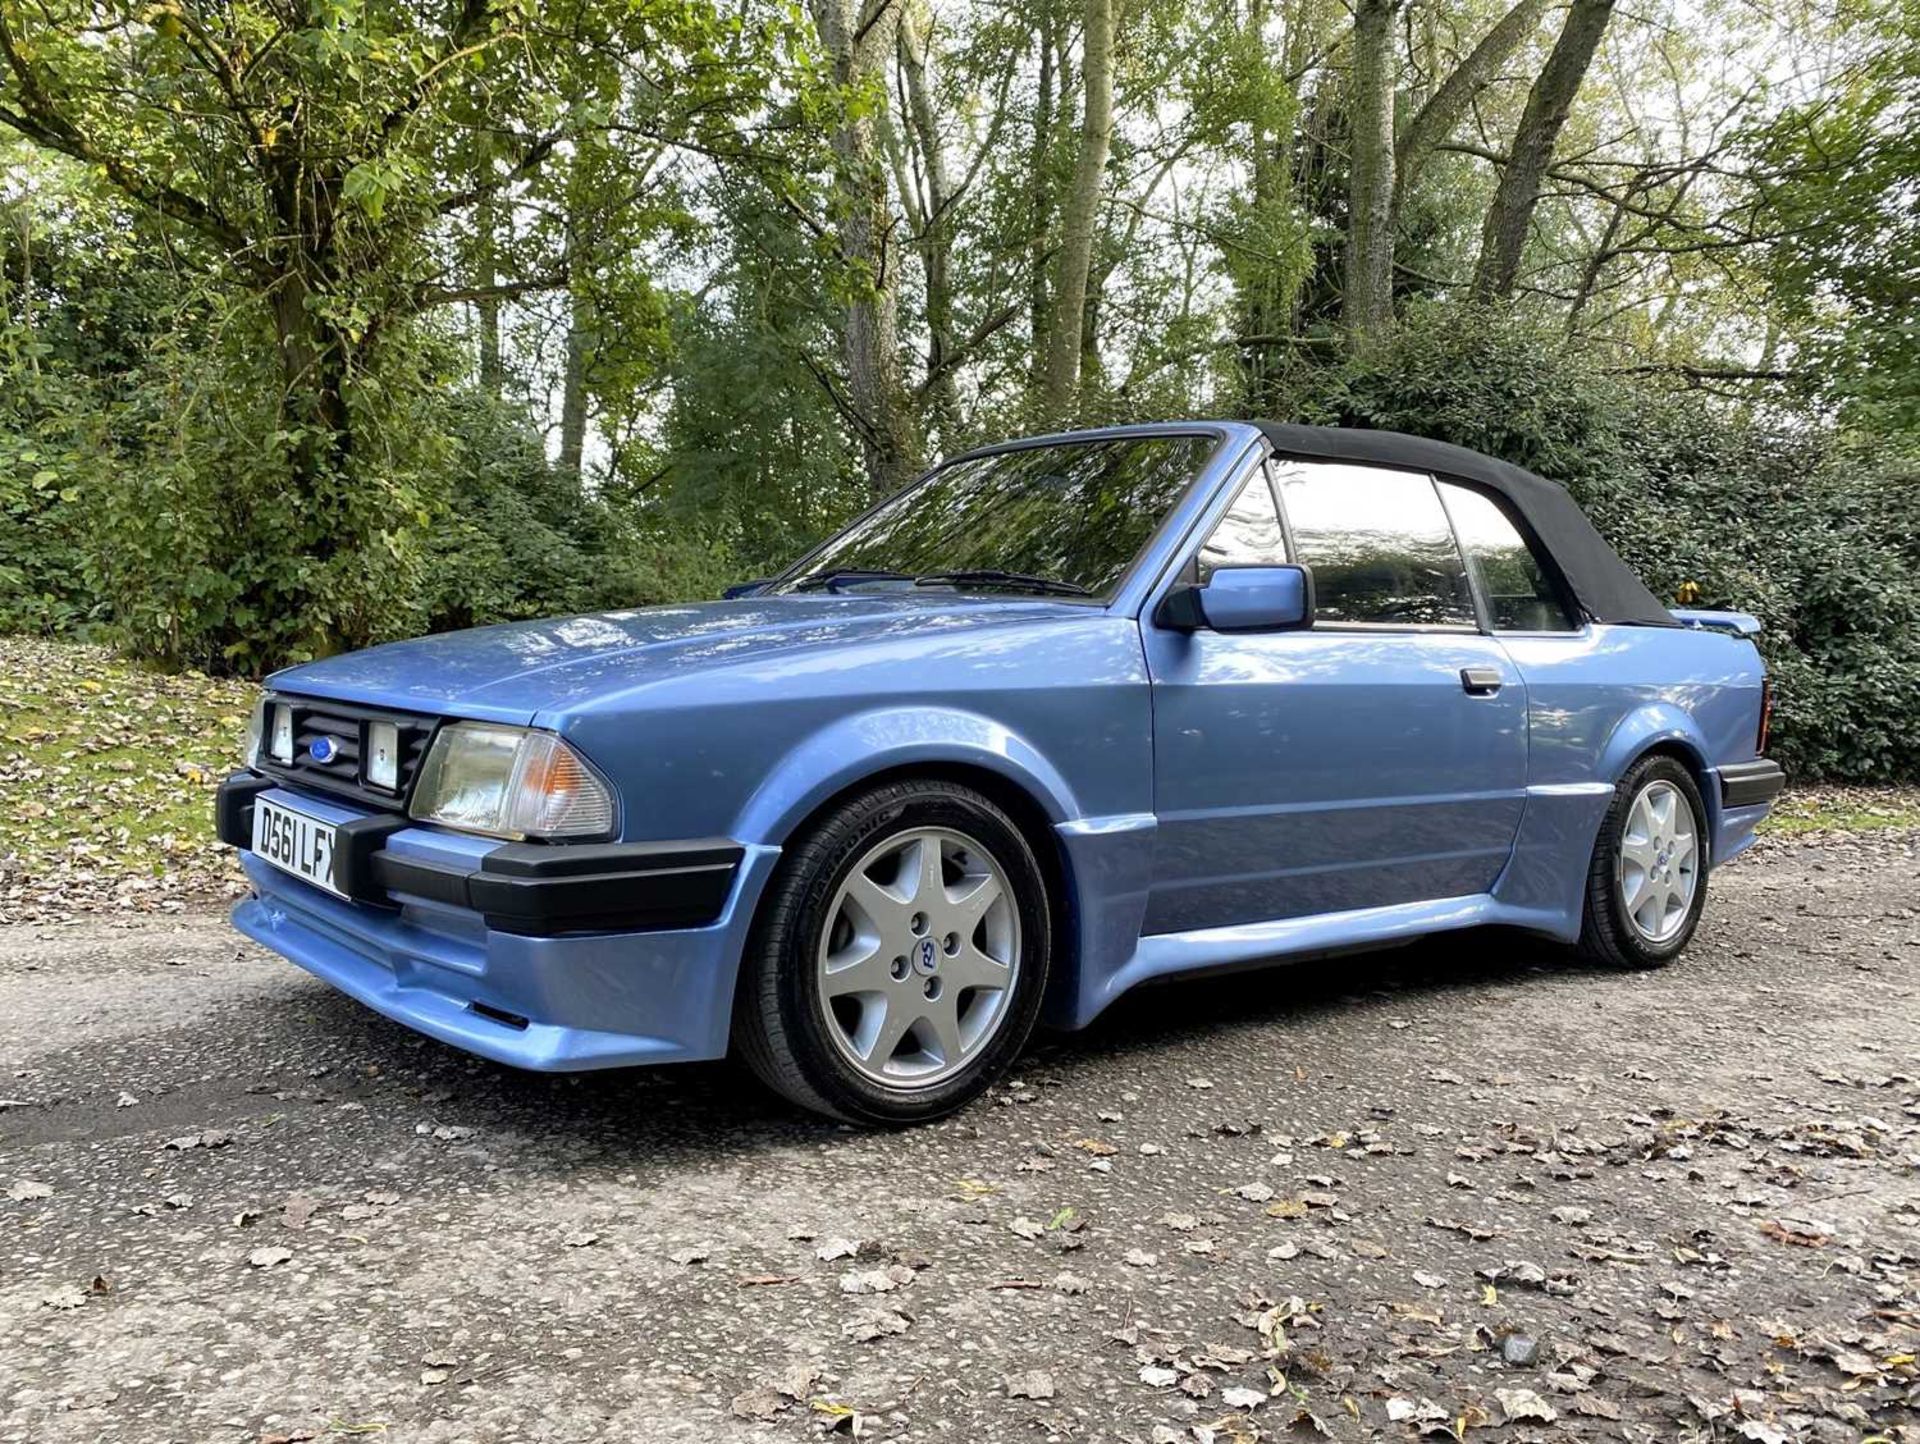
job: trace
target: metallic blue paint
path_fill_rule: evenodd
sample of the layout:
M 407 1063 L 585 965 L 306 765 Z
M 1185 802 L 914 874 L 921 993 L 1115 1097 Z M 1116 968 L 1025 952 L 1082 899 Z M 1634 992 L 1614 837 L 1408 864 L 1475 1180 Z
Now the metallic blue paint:
M 1298 626 L 1307 620 L 1309 590 L 1306 571 L 1298 566 L 1242 566 L 1216 570 L 1200 593 L 1208 626 L 1220 631 L 1266 631 Z
M 241 861 L 256 894 L 234 908 L 237 929 L 377 1011 L 437 1039 L 505 1063 L 548 1072 L 720 1057 L 726 1050 L 737 962 L 751 925 L 752 905 L 779 855 L 775 847 L 749 847 L 728 905 L 712 926 L 634 935 L 608 934 L 539 938 L 489 931 L 475 914 L 396 894 L 397 911 L 373 910 L 331 897 L 246 853 Z M 389 849 L 441 866 L 473 868 L 495 842 L 434 829 L 409 828 L 387 840 Z M 345 821 L 356 813 L 310 796 L 273 789 L 263 795 L 329 821 Z M 520 1028 L 477 1010 L 473 1005 L 529 1020 Z
M 465 1049 L 528 1068 L 562 1069 L 721 1056 L 727 1047 L 734 981 L 764 886 L 793 832 L 836 795 L 886 773 L 929 768 L 975 775 L 1049 826 L 1066 895 L 1050 1021 L 1080 1027 L 1126 989 L 1151 979 L 1494 922 L 1576 937 L 1594 834 L 1620 774 L 1650 748 L 1671 750 L 1695 770 L 1708 805 L 1714 865 L 1748 845 L 1765 806 L 1722 810 L 1713 768 L 1754 757 L 1763 669 L 1743 626 L 1703 618 L 1677 629 L 1593 625 L 1574 633 L 1493 636 L 1466 630 L 1168 631 L 1152 616 L 1267 445 L 1252 426 L 1207 424 L 1133 430 L 1215 435 L 1212 457 L 1107 603 L 903 590 L 784 594 L 495 627 L 385 646 L 292 669 L 271 679 L 276 690 L 430 714 L 548 727 L 566 736 L 620 791 L 623 842 L 729 836 L 747 849 L 724 914 L 708 928 L 534 939 L 489 931 L 477 915 L 407 896 L 388 911 L 344 903 L 246 856 L 256 895 L 234 911 L 240 929 L 387 1015 Z M 388 849 L 444 867 L 473 870 L 494 841 L 418 825 L 392 834 Z M 358 814 L 314 795 L 269 792 L 329 821 Z M 1462 687 L 1462 668 L 1493 669 L 1502 685 L 1489 696 Z

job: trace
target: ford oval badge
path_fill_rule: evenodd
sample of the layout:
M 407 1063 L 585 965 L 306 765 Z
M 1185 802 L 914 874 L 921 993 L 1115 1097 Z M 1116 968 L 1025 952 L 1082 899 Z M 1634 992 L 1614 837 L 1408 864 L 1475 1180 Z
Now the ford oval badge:
M 339 745 L 332 736 L 322 735 L 314 740 L 309 747 L 309 754 L 312 760 L 323 765 L 332 761 L 339 754 Z

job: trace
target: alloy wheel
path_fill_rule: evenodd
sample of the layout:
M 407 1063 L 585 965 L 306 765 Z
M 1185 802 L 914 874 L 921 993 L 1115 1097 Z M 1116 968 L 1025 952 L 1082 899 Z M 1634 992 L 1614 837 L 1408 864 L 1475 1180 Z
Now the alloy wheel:
M 1005 868 L 978 841 L 952 829 L 929 827 L 896 833 L 873 846 L 849 872 L 832 899 L 817 947 L 816 982 L 830 1038 L 851 1064 L 867 1078 L 891 1089 L 933 1086 L 960 1071 L 993 1039 L 1007 1015 L 1020 967 L 1020 921 Z
M 1655 780 L 1642 787 L 1630 804 L 1620 839 L 1616 876 L 1623 910 L 1636 932 L 1649 944 L 1663 944 L 1677 935 L 1687 922 L 1699 884 L 1700 854 L 1692 806 L 1671 781 Z

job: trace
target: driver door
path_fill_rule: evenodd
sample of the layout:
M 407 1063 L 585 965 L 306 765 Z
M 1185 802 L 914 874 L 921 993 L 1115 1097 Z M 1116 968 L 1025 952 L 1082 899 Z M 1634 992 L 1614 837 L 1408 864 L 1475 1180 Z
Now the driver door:
M 1153 692 L 1156 864 L 1144 931 L 1164 934 L 1487 893 L 1510 855 L 1525 797 L 1527 749 L 1525 684 L 1499 643 L 1484 632 L 1459 548 L 1432 477 L 1381 467 L 1277 459 L 1254 470 L 1179 579 L 1204 581 L 1215 566 L 1298 562 L 1313 569 L 1319 609 L 1311 629 L 1261 634 L 1174 631 L 1141 618 Z

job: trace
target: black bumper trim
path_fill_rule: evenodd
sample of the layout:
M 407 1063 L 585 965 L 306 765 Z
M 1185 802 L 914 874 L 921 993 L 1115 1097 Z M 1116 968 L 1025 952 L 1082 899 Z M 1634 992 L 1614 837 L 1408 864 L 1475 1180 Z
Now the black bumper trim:
M 259 793 L 279 785 L 275 779 L 244 771 L 231 774 L 221 782 L 216 794 L 215 817 L 217 838 L 221 843 L 248 850 L 252 843 L 252 807 L 254 799 Z
M 480 857 L 478 870 L 468 871 L 394 854 L 386 849 L 387 837 L 409 825 L 405 819 L 375 815 L 335 825 L 335 882 L 357 903 L 393 909 L 392 892 L 481 913 L 491 930 L 530 936 L 693 927 L 714 923 L 724 910 L 744 848 L 728 839 L 610 844 L 505 843 Z M 222 782 L 215 805 L 219 840 L 242 849 L 251 847 L 253 802 L 261 791 L 287 785 L 279 779 L 241 771 Z
M 1768 759 L 1760 759 L 1750 762 L 1726 765 L 1718 768 L 1723 806 L 1742 807 L 1767 802 L 1778 796 L 1785 786 L 1786 774 L 1779 764 Z

